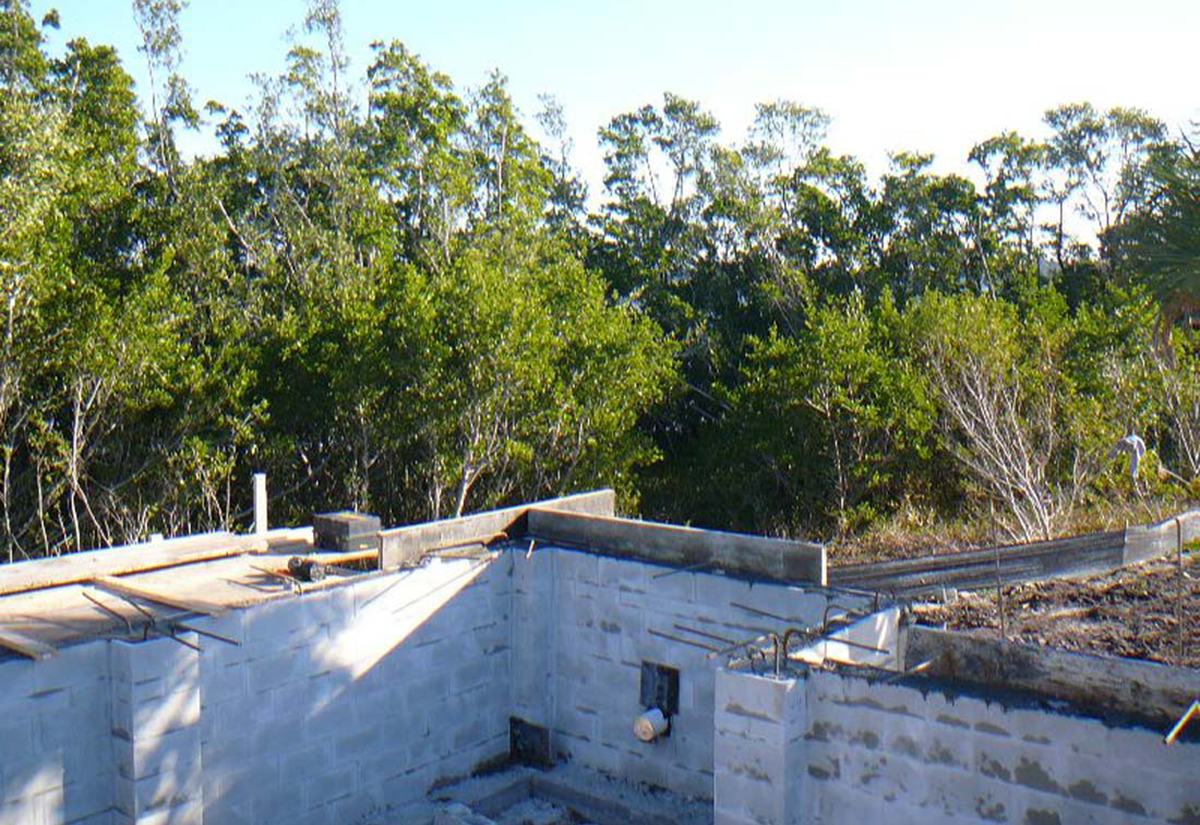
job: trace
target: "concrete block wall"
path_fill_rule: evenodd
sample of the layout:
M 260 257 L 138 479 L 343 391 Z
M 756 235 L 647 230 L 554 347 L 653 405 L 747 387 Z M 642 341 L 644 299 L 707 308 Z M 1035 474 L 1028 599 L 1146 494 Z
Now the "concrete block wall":
M 807 627 L 820 624 L 828 601 L 825 591 L 743 581 L 711 573 L 684 571 L 564 549 L 536 547 L 532 554 L 513 552 L 514 612 L 514 714 L 551 729 L 555 753 L 586 766 L 695 797 L 713 798 L 715 674 L 724 657 L 708 658 L 705 650 L 654 636 L 651 629 L 720 647 L 724 643 L 677 629 L 678 624 L 740 643 L 783 625 L 733 606 L 739 603 L 790 618 L 791 624 Z M 680 669 L 680 713 L 672 720 L 670 735 L 647 745 L 632 734 L 633 719 L 645 709 L 639 703 L 640 667 L 645 660 Z M 855 597 L 838 593 L 837 602 L 857 604 Z
M 241 642 L 238 647 L 192 633 L 181 637 L 202 647 L 201 653 L 166 637 L 143 642 L 98 641 L 65 648 L 48 660 L 0 659 L 0 825 L 350 825 L 367 816 L 423 798 L 433 784 L 468 775 L 477 765 L 507 754 L 511 694 L 511 562 L 500 558 L 435 560 L 420 569 L 368 577 L 352 584 L 279 599 L 190 624 Z
M 793 786 L 796 774 L 802 769 L 803 751 L 800 733 L 805 710 L 803 683 L 793 679 L 777 679 L 721 669 L 716 674 L 716 700 L 714 718 L 714 818 L 723 825 L 756 825 L 794 822 L 798 815 L 800 799 Z
M 1161 731 L 1117 726 L 1038 704 L 1009 704 L 949 693 L 930 684 L 920 688 L 876 683 L 860 676 L 815 670 L 799 678 L 775 680 L 727 670 L 718 674 L 715 823 L 722 825 L 872 822 L 917 823 L 1015 823 L 1039 825 L 1200 822 L 1200 745 L 1194 741 L 1164 746 Z
M 115 787 L 110 728 L 110 685 L 108 675 L 108 647 L 101 643 L 64 648 L 55 658 L 40 660 L 0 659 L 0 825 L 57 825 L 68 822 L 83 825 L 110 825 Z
M 243 641 L 239 648 L 207 640 L 200 662 L 202 781 L 205 825 L 343 825 L 421 799 L 433 784 L 468 775 L 475 766 L 508 753 L 511 588 L 506 559 L 435 561 L 420 569 L 369 578 L 354 584 L 272 602 L 197 625 Z
M 807 679 L 806 765 L 799 776 L 807 805 L 799 822 L 865 821 L 884 814 L 893 822 L 932 823 L 1025 823 L 1047 825 L 1075 823 L 1200 822 L 1200 744 L 1193 741 L 1164 746 L 1163 731 L 1117 726 L 1049 707 L 1012 705 L 928 688 L 874 684 L 863 678 L 813 671 Z
M 111 708 L 111 740 L 115 770 L 113 825 L 201 825 L 203 818 L 202 773 L 200 725 L 201 715 L 200 652 L 166 637 L 138 643 L 108 642 Z M 181 637 L 195 644 L 197 634 L 186 634 Z

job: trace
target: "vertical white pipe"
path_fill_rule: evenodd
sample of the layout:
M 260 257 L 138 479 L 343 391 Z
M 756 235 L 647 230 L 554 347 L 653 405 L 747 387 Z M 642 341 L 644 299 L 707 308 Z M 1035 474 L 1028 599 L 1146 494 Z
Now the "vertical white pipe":
M 254 526 L 254 533 L 259 534 L 267 532 L 268 528 L 266 478 L 266 473 L 253 473 Z

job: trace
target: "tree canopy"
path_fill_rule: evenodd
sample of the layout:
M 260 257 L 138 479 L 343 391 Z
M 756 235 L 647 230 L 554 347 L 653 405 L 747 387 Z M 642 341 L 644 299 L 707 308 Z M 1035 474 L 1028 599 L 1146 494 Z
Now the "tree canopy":
M 178 0 L 133 0 L 150 86 L 138 90 L 113 49 L 74 38 L 53 49 L 43 34 L 71 19 L 33 20 L 26 0 L 0 2 L 0 349 L 0 555 L 9 560 L 247 522 L 250 472 L 269 472 L 279 520 L 306 521 L 313 512 L 346 506 L 375 511 L 391 523 L 444 516 L 602 485 L 616 486 L 626 507 L 646 515 L 719 527 L 825 538 L 856 533 L 914 503 L 945 518 L 984 517 L 1000 535 L 1049 537 L 1077 510 L 1105 497 L 1144 495 L 1107 453 L 1114 438 L 1139 431 L 1184 496 L 1200 473 L 1199 355 L 1189 322 L 1200 309 L 1200 154 L 1144 110 L 1071 103 L 1046 112 L 1043 136 L 1003 132 L 974 146 L 960 173 L 938 174 L 929 155 L 898 152 L 879 179 L 825 143 L 831 114 L 790 100 L 764 101 L 744 139 L 726 137 L 704 104 L 672 93 L 613 117 L 596 135 L 606 164 L 602 191 L 589 193 L 572 161 L 566 110 L 549 95 L 533 117 L 519 111 L 500 70 L 465 89 L 397 41 L 377 42 L 361 76 L 349 62 L 336 0 L 311 1 L 280 76 L 262 78 L 247 112 L 212 102 L 199 112 L 179 59 L 186 42 Z M 190 158 L 179 150 L 179 134 L 209 119 L 220 149 Z

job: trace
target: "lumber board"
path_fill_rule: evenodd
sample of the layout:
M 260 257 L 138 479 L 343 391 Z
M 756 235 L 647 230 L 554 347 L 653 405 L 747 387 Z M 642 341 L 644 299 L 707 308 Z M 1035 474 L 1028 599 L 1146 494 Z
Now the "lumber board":
M 72 584 L 82 584 L 98 577 L 123 575 L 266 550 L 267 544 L 263 537 L 247 536 L 222 531 L 157 542 L 123 546 L 0 565 L 0 596 Z
M 388 570 L 419 561 L 422 555 L 436 550 L 476 543 L 487 543 L 501 535 L 516 537 L 526 532 L 526 515 L 531 507 L 551 507 L 567 511 L 591 513 L 599 515 L 612 515 L 615 510 L 615 493 L 609 489 L 563 497 L 451 519 L 387 529 L 380 532 L 380 569 Z
M 350 562 L 359 562 L 378 559 L 379 553 L 378 549 L 367 549 L 338 552 L 323 552 L 309 553 L 302 556 L 307 560 L 315 561 L 327 565 L 338 565 Z
M 159 589 L 137 585 L 127 581 L 109 577 L 98 577 L 89 582 L 92 586 L 110 593 L 192 612 L 215 616 L 223 614 L 228 610 L 225 606 L 194 597 L 172 594 Z
M 44 659 L 56 655 L 57 649 L 52 646 L 13 630 L 0 630 L 0 646 L 32 659 Z
M 928 660 L 933 663 L 925 674 L 1034 693 L 1068 701 L 1079 706 L 1105 712 L 1118 712 L 1154 721 L 1159 724 L 1173 722 L 1200 696 L 1200 671 L 1143 661 L 1080 653 L 919 626 L 909 626 L 905 658 L 907 666 Z
M 701 529 L 629 519 L 570 512 L 538 506 L 531 509 L 528 515 L 528 532 L 540 539 L 603 554 L 674 567 L 710 566 L 730 573 L 789 583 L 826 584 L 825 548 L 820 544 Z

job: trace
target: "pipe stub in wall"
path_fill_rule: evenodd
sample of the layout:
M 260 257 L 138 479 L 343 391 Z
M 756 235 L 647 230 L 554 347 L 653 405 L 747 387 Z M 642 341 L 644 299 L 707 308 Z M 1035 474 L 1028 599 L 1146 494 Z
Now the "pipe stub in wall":
M 651 742 L 667 731 L 668 721 L 660 709 L 653 708 L 638 716 L 634 721 L 633 730 L 636 737 L 643 742 Z

